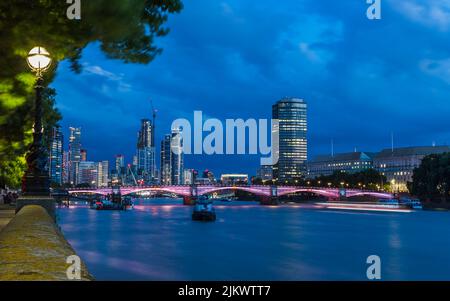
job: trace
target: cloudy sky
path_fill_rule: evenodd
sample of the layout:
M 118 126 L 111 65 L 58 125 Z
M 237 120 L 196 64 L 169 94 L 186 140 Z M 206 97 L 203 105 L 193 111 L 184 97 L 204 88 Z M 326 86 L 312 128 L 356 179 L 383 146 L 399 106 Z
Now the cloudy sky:
M 303 98 L 308 101 L 308 157 L 330 152 L 330 142 L 333 138 L 336 152 L 345 152 L 357 150 L 376 151 L 390 146 L 393 131 L 396 146 L 450 144 L 450 3 L 446 0 L 382 0 L 382 20 L 369 21 L 366 16 L 366 0 L 333 1 L 329 0 L 201 0 L 184 0 L 184 11 L 169 18 L 170 34 L 157 42 L 165 51 L 149 65 L 132 65 L 106 59 L 95 43 L 84 50 L 82 61 L 85 69 L 81 75 L 72 74 L 65 62 L 60 64 L 56 80 L 52 85 L 58 92 L 57 105 L 65 117 L 61 123 L 67 136 L 69 125 L 82 127 L 82 142 L 88 153 L 89 160 L 113 159 L 115 154 L 124 154 L 129 162 L 135 151 L 137 134 L 141 118 L 151 118 L 150 98 L 158 110 L 157 141 L 169 131 L 173 120 L 179 118 L 192 119 L 194 110 L 202 110 L 204 115 L 224 120 L 228 118 L 270 118 L 272 104 L 285 95 Z M 185 168 L 211 169 L 218 175 L 224 172 L 247 172 L 253 175 L 259 163 L 259 156 L 190 156 L 185 159 Z

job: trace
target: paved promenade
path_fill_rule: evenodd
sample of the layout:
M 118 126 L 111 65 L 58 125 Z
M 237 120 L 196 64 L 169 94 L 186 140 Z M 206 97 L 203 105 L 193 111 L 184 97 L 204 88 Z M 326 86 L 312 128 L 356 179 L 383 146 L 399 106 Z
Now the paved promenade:
M 67 262 L 68 256 L 77 255 L 58 228 L 53 219 L 43 207 L 36 205 L 28 205 L 21 209 L 14 217 L 0 232 L 0 281 L 5 280 L 61 280 L 66 281 L 73 278 L 75 268 L 69 269 L 73 262 Z M 80 276 L 79 280 L 93 280 L 84 263 L 80 260 Z M 68 271 L 72 271 L 69 276 Z
M 15 214 L 15 207 L 13 206 L 0 204 L 0 231 L 7 225 L 14 216 Z

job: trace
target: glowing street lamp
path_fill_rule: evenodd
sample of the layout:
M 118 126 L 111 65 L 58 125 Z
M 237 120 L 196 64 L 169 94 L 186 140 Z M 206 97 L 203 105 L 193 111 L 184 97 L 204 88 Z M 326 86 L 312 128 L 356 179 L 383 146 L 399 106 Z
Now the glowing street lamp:
M 35 47 L 29 51 L 27 58 L 27 62 L 32 71 L 36 73 L 37 78 L 35 88 L 36 94 L 34 116 L 34 121 L 33 142 L 26 157 L 27 163 L 27 169 L 22 180 L 22 191 L 25 196 L 49 196 L 50 190 L 50 183 L 48 173 L 45 169 L 47 162 L 47 156 L 46 151 L 42 143 L 43 130 L 42 125 L 42 100 L 43 80 L 42 75 L 51 65 L 51 60 L 49 52 L 44 47 Z
M 394 179 L 391 180 L 391 184 L 392 186 L 391 191 L 395 193 L 396 189 L 396 180 Z
M 27 58 L 27 62 L 29 66 L 32 70 L 34 72 L 36 72 L 38 77 L 42 76 L 42 73 L 46 71 L 50 67 L 51 63 L 52 59 L 51 61 L 50 55 L 46 49 L 38 46 L 31 49 L 29 53 Z

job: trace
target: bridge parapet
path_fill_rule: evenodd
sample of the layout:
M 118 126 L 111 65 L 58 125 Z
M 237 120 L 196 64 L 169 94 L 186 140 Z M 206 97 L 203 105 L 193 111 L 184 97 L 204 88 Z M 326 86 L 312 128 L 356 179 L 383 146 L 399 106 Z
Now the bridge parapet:
M 312 187 L 293 186 L 275 185 L 199 185 L 195 185 L 198 195 L 203 195 L 225 190 L 239 190 L 248 192 L 262 197 L 272 195 L 271 189 L 276 186 L 277 192 L 277 196 L 282 196 L 302 192 L 309 192 L 329 198 L 339 198 L 340 194 L 340 188 Z M 172 193 L 184 197 L 188 197 L 192 195 L 192 185 L 155 185 L 153 186 L 125 186 L 121 187 L 122 195 L 125 195 L 147 191 Z M 346 196 L 348 197 L 360 195 L 370 195 L 381 198 L 393 198 L 392 194 L 384 192 L 353 189 L 346 189 Z M 67 192 L 72 193 L 87 193 L 103 195 L 107 195 L 111 193 L 111 188 L 100 188 L 96 189 L 71 189 Z

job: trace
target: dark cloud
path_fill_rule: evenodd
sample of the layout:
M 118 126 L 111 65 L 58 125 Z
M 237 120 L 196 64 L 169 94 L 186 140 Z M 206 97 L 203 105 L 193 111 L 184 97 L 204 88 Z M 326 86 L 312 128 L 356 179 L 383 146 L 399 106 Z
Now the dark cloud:
M 205 115 L 218 118 L 270 118 L 272 103 L 284 96 L 304 97 L 309 102 L 309 157 L 330 150 L 330 140 L 334 138 L 336 151 L 350 151 L 354 149 L 375 151 L 390 145 L 390 134 L 394 131 L 397 145 L 429 145 L 434 141 L 438 143 L 450 143 L 450 129 L 449 125 L 450 65 L 450 24 L 445 18 L 449 8 L 445 1 L 432 0 L 429 8 L 416 10 L 397 1 L 383 1 L 382 21 L 369 21 L 365 14 L 368 5 L 362 0 L 343 1 L 291 0 L 290 1 L 186 1 L 184 12 L 170 18 L 171 33 L 157 43 L 164 48 L 164 53 L 148 66 L 124 64 L 106 59 L 97 49 L 97 45 L 90 46 L 83 54 L 83 63 L 90 68 L 79 76 L 70 73 L 66 64 L 62 64 L 54 86 L 58 89 L 58 103 L 64 115 L 63 126 L 82 125 L 85 147 L 92 150 L 95 160 L 110 158 L 116 153 L 124 153 L 130 158 L 134 152 L 136 135 L 141 117 L 150 117 L 149 99 L 153 98 L 158 110 L 158 133 L 160 137 L 169 131 L 172 120 L 182 117 L 192 118 L 193 110 L 203 110 Z M 196 156 L 186 160 L 186 167 L 209 168 L 219 173 L 244 171 L 253 173 L 258 164 L 258 157 L 224 157 L 200 158 Z M 410 1 L 414 6 L 425 7 L 418 1 Z

